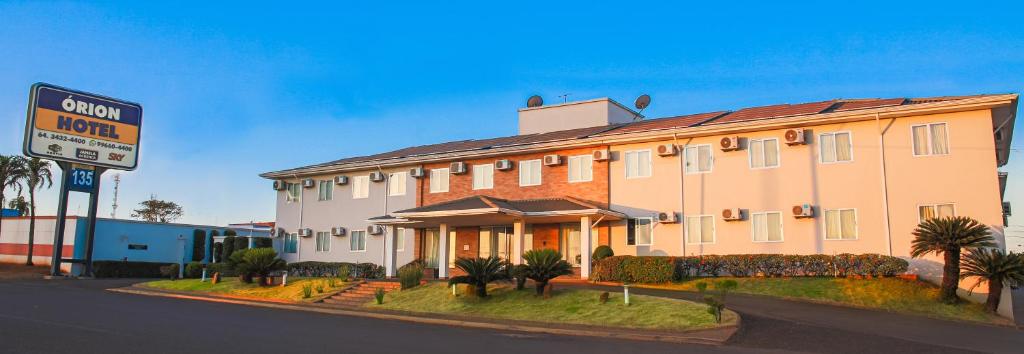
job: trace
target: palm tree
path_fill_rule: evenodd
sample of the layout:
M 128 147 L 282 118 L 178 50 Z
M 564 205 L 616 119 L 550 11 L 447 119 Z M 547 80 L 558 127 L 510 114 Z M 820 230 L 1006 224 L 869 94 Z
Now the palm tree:
M 52 184 L 52 174 L 50 162 L 34 157 L 25 161 L 25 173 L 21 176 L 28 188 L 29 197 L 30 217 L 28 244 L 28 252 L 26 265 L 32 265 L 36 210 L 35 199 L 35 190 L 42 188 L 49 188 Z M 62 245 L 55 245 L 52 247 L 62 247 Z
M 17 190 L 19 194 L 22 190 L 22 186 L 19 182 L 24 174 L 25 170 L 25 159 L 19 156 L 12 156 L 0 155 L 0 206 L 3 206 L 4 194 L 8 188 Z M 0 228 L 2 228 L 2 214 L 0 214 Z
M 523 254 L 523 258 L 527 262 L 525 272 L 527 277 L 535 282 L 537 295 L 542 295 L 545 288 L 550 280 L 560 276 L 573 274 L 572 267 L 569 263 L 562 259 L 561 255 L 558 251 L 550 249 L 541 249 L 537 250 L 531 250 Z
M 9 208 L 18 212 L 18 216 L 24 216 L 28 213 L 29 207 L 28 202 L 20 195 L 15 198 L 9 201 L 8 206 Z
M 995 248 L 980 248 L 970 251 L 964 258 L 964 264 L 961 277 L 978 277 L 978 281 L 971 287 L 971 291 L 984 282 L 988 282 L 989 291 L 986 302 L 986 310 L 995 313 L 1000 302 L 1002 290 L 1004 286 L 1016 287 L 1024 284 L 1024 255 L 1015 253 L 1006 254 Z
M 940 292 L 940 300 L 947 303 L 954 303 L 960 301 L 955 292 L 959 283 L 961 250 L 995 246 L 994 241 L 987 226 L 970 217 L 959 217 L 932 218 L 921 222 L 913 232 L 915 238 L 912 242 L 911 257 L 918 258 L 933 253 L 944 257 L 943 275 Z
M 456 259 L 454 263 L 455 267 L 464 271 L 466 275 L 451 277 L 448 282 L 449 286 L 456 284 L 468 284 L 475 287 L 476 297 L 483 298 L 487 297 L 486 287 L 489 283 L 500 280 L 509 280 L 509 275 L 506 269 L 506 263 L 502 261 L 499 257 L 492 256 L 487 258 L 462 258 Z

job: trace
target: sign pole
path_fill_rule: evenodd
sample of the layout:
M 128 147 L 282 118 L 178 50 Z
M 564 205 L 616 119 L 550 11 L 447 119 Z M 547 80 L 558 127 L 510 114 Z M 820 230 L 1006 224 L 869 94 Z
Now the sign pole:
M 62 171 L 61 187 L 60 189 L 55 232 L 53 240 L 53 250 L 51 264 L 51 276 L 61 276 L 61 266 L 63 242 L 66 219 L 67 202 L 69 193 L 69 185 L 68 180 L 70 177 L 70 163 L 58 161 L 56 162 Z
M 95 171 L 94 179 L 95 183 L 94 187 L 90 194 L 90 204 L 88 212 L 86 240 L 86 248 L 84 262 L 85 269 L 83 276 L 93 276 L 93 264 L 92 264 L 95 235 L 96 221 L 99 197 L 100 185 L 101 178 L 106 169 L 98 166 Z

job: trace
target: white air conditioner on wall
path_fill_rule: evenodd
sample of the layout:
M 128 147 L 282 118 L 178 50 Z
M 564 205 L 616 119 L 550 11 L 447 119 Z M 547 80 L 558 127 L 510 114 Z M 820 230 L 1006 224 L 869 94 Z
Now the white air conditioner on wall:
M 727 137 L 723 137 L 720 141 L 720 147 L 722 151 L 732 151 L 739 150 L 739 136 L 729 136 Z
M 543 157 L 543 161 L 544 165 L 549 166 L 555 166 L 560 165 L 562 160 L 560 155 L 553 154 L 551 155 L 546 155 Z
M 678 152 L 676 145 L 670 143 L 668 144 L 662 144 L 657 146 L 657 152 L 659 156 L 675 156 Z
M 347 233 L 347 229 L 343 227 L 332 227 L 331 232 L 332 236 L 345 236 Z
M 599 150 L 594 150 L 592 155 L 594 161 L 606 161 L 610 159 L 610 154 L 609 150 L 605 149 L 601 149 Z
M 495 161 L 495 169 L 502 171 L 505 171 L 510 170 L 513 168 L 513 164 L 511 160 L 507 159 L 501 159 Z
M 287 183 L 284 181 L 275 180 L 274 182 L 273 180 L 273 189 L 276 190 L 280 191 L 281 190 L 285 190 L 287 187 Z
M 349 177 L 347 176 L 336 176 L 335 179 L 335 183 L 339 185 L 347 185 L 349 182 Z
M 311 237 L 313 233 L 311 229 L 307 228 L 303 228 L 298 230 L 298 236 L 301 237 Z
M 369 225 L 366 230 L 368 234 L 373 235 L 379 235 L 383 234 L 383 229 L 384 228 L 379 225 Z
M 415 167 L 417 168 L 412 168 L 409 173 L 411 177 L 416 178 L 423 178 L 425 175 L 425 169 L 422 167 Z
M 794 217 L 799 218 L 809 218 L 814 216 L 813 207 L 809 204 L 804 204 L 798 205 L 793 206 L 792 211 Z
M 385 176 L 383 172 L 378 171 L 374 171 L 369 174 L 369 179 L 374 182 L 382 182 L 385 180 Z
M 465 174 L 467 171 L 467 167 L 465 162 L 454 162 L 450 164 L 450 173 L 453 174 Z
M 677 213 L 675 212 L 660 212 L 657 216 L 659 224 L 660 223 L 677 223 L 679 219 Z
M 806 144 L 806 135 L 804 129 L 796 128 L 786 130 L 784 137 L 787 145 L 801 145 Z
M 315 182 L 313 179 L 309 178 L 302 180 L 302 184 L 303 188 L 311 188 L 315 187 Z
M 726 209 L 723 209 L 721 215 L 723 220 L 728 221 L 734 221 L 743 220 L 743 213 L 741 209 L 735 208 L 730 208 Z

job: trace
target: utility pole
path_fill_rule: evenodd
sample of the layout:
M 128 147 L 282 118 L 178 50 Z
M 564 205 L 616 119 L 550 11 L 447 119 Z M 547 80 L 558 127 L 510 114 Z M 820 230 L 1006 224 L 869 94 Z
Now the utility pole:
M 118 206 L 118 201 L 117 203 L 118 197 L 119 183 L 120 181 L 119 174 L 115 174 L 113 179 L 115 184 L 114 185 L 114 192 L 112 208 L 111 217 L 112 219 L 116 219 L 116 213 Z

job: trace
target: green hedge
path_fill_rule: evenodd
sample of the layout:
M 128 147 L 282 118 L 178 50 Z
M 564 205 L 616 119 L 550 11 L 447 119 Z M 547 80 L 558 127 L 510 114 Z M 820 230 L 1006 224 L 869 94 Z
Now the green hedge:
M 273 246 L 273 242 L 271 238 L 263 237 L 257 237 L 253 240 L 255 248 L 272 248 Z
M 200 262 L 190 262 L 185 265 L 184 274 L 184 278 L 201 278 L 204 265 Z
M 355 278 L 382 279 L 385 275 L 385 267 L 370 263 L 321 262 L 311 261 L 290 263 L 286 266 L 290 275 L 306 277 L 316 277 L 339 276 L 338 272 L 342 265 L 347 265 L 351 272 L 349 276 Z
M 226 262 L 221 262 L 208 265 L 207 271 L 210 278 L 215 273 L 220 273 L 220 277 L 233 277 L 237 276 L 237 272 L 233 268 L 231 264 Z
M 170 265 L 172 263 L 138 262 L 112 261 L 93 261 L 93 267 L 94 275 L 98 278 L 158 278 L 162 277 L 160 269 L 161 267 Z
M 648 283 L 661 283 L 696 276 L 710 276 L 729 275 L 738 277 L 759 276 L 775 277 L 814 276 L 847 276 L 852 275 L 869 276 L 892 276 L 906 272 L 909 265 L 907 261 L 900 258 L 873 254 L 805 255 L 746 254 L 742 255 L 708 255 L 696 257 L 630 256 L 614 256 L 595 262 L 591 278 L 598 281 L 610 281 Z
M 206 251 L 206 232 L 199 229 L 195 229 L 193 233 L 192 261 L 200 262 L 205 259 Z

